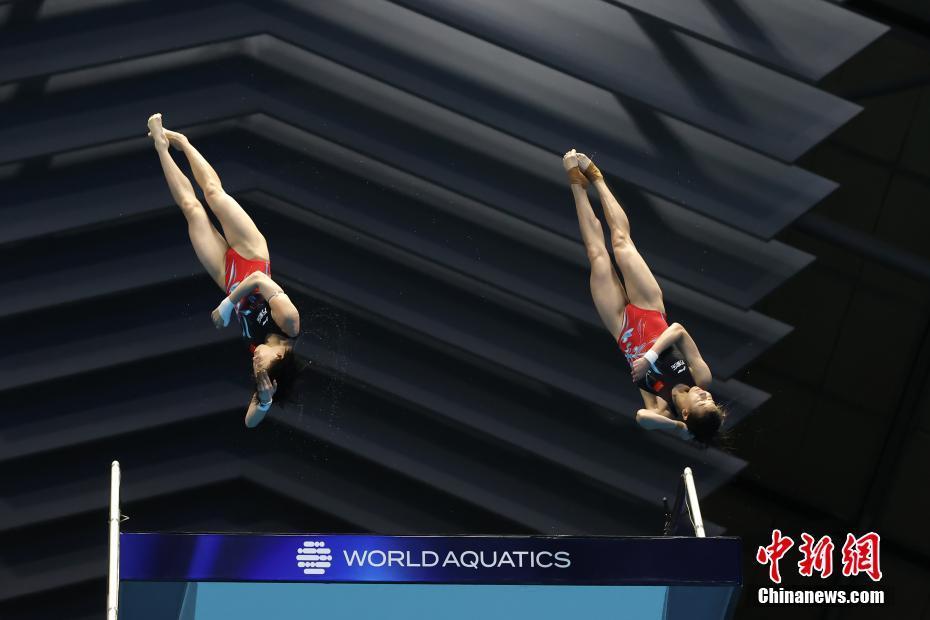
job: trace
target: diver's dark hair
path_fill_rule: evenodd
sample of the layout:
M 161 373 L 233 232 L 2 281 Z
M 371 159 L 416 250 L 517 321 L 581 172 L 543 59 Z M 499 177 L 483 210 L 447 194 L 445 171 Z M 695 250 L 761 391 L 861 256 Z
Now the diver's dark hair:
M 292 406 L 299 410 L 303 407 L 303 395 L 307 393 L 312 381 L 315 394 L 325 393 L 328 407 L 336 407 L 341 391 L 348 359 L 343 349 L 346 330 L 346 321 L 340 313 L 326 306 L 309 306 L 301 309 L 301 320 L 308 328 L 303 330 L 295 337 L 289 338 L 289 346 L 283 357 L 272 362 L 268 372 L 269 378 L 278 384 L 272 401 L 282 408 Z M 327 369 L 327 373 L 318 373 L 313 378 L 308 371 L 312 362 L 311 355 L 318 360 L 322 367 Z
M 727 412 L 718 404 L 715 410 L 704 412 L 692 412 L 684 422 L 693 439 L 697 442 L 708 447 L 718 443 L 721 428 Z
M 299 390 L 296 389 L 298 377 L 308 364 L 297 357 L 294 352 L 293 341 L 283 357 L 272 363 L 268 371 L 269 378 L 277 384 L 273 398 L 273 402 L 282 408 L 288 404 L 297 404 L 299 397 Z

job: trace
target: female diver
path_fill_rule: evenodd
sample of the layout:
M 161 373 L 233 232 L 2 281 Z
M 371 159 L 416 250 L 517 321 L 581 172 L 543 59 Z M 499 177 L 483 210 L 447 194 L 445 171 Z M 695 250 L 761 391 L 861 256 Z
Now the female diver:
M 187 220 L 189 236 L 195 252 L 206 271 L 227 296 L 212 313 L 212 320 L 217 329 L 227 326 L 234 313 L 240 325 L 243 339 L 252 354 L 253 374 L 256 386 L 245 415 L 245 425 L 251 429 L 260 423 L 271 407 L 274 397 L 280 404 L 296 378 L 297 366 L 293 351 L 294 340 L 299 334 L 299 313 L 283 289 L 271 279 L 269 253 L 266 240 L 240 204 L 224 191 L 217 173 L 183 134 L 163 129 L 161 114 L 154 114 L 148 120 L 148 127 L 172 196 Z M 174 161 L 169 151 L 169 145 L 183 152 L 211 210 L 222 226 L 222 236 L 214 227 L 188 179 Z
M 645 405 L 636 415 L 637 422 L 648 430 L 669 430 L 683 438 L 692 438 L 707 445 L 714 439 L 726 415 L 707 390 L 713 376 L 689 333 L 679 323 L 667 324 L 662 292 L 655 278 L 630 238 L 630 225 L 627 216 L 607 186 L 600 171 L 587 156 L 572 149 L 563 156 L 563 164 L 569 178 L 583 240 L 591 266 L 590 289 L 598 314 L 606 327 L 620 347 L 631 369 L 632 380 L 640 389 Z M 602 227 L 589 202 L 587 188 L 590 181 L 597 192 L 609 227 L 612 251 L 623 277 L 623 283 L 615 271 L 605 246 Z

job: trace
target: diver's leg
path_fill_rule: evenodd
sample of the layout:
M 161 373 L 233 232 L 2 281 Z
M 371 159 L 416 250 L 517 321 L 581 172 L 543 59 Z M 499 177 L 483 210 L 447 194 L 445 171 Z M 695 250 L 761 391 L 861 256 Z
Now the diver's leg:
M 622 273 L 627 297 L 631 303 L 641 308 L 665 312 L 662 291 L 655 277 L 633 243 L 630 234 L 630 223 L 625 212 L 606 184 L 599 170 L 586 155 L 578 153 L 578 159 L 580 168 L 591 182 L 598 194 L 610 231 L 612 249 L 617 263 Z
M 166 134 L 172 145 L 182 151 L 187 158 L 196 181 L 204 193 L 208 206 L 220 222 L 226 240 L 235 251 L 246 259 L 269 259 L 269 252 L 266 240 L 254 222 L 238 202 L 224 191 L 219 176 L 208 162 L 183 134 L 168 130 Z
M 189 237 L 195 252 L 203 267 L 220 288 L 224 290 L 225 255 L 228 247 L 225 240 L 211 223 L 208 215 L 197 198 L 190 182 L 174 161 L 168 149 L 169 145 L 161 126 L 160 113 L 149 118 L 148 125 L 167 182 L 172 196 L 187 220 Z
M 619 337 L 627 301 L 625 291 L 613 267 L 604 242 L 603 230 L 600 222 L 594 213 L 586 192 L 584 178 L 579 169 L 572 150 L 563 157 L 563 164 L 568 172 L 582 238 L 591 267 L 590 280 L 591 293 L 598 313 L 605 326 L 615 339 Z

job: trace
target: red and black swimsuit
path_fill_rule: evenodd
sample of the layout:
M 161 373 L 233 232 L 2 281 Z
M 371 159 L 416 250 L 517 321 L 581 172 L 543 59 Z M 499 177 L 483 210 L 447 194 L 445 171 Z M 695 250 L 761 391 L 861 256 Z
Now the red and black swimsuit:
M 666 315 L 656 310 L 647 310 L 629 303 L 624 310 L 624 324 L 618 339 L 618 344 L 623 352 L 627 362 L 632 367 L 633 362 L 651 349 L 657 339 L 668 327 Z M 662 398 L 668 403 L 671 412 L 680 417 L 671 396 L 672 389 L 680 384 L 694 387 L 695 383 L 687 364 L 676 347 L 672 346 L 661 353 L 655 363 L 650 365 L 645 377 L 637 383 L 638 387 Z
M 273 333 L 288 337 L 273 320 L 268 303 L 256 288 L 246 296 L 242 298 L 235 308 L 236 317 L 240 324 L 242 332 L 242 337 L 251 352 L 259 345 L 265 343 L 268 335 Z M 230 248 L 226 252 L 225 269 L 225 281 L 227 296 L 249 274 L 260 271 L 270 276 L 270 261 L 259 259 L 247 259 L 238 254 L 234 249 Z

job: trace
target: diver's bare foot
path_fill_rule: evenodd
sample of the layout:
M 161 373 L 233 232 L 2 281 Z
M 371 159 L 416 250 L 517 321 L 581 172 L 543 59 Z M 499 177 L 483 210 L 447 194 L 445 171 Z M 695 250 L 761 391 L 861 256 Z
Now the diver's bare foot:
M 582 153 L 576 151 L 575 153 L 579 166 L 582 170 L 582 171 L 586 170 L 588 166 L 592 163 L 590 158 L 586 154 Z
M 576 150 L 572 149 L 563 155 L 563 166 L 566 171 L 579 166 Z
M 181 133 L 165 129 L 164 131 L 167 139 L 171 146 L 179 150 L 183 150 L 189 143 L 187 137 Z
M 601 172 L 589 157 L 583 153 L 576 153 L 576 157 L 578 162 L 579 167 L 586 177 L 593 182 L 596 180 L 603 179 Z
M 578 157 L 574 148 L 563 155 L 563 166 L 567 173 L 571 184 L 587 188 L 588 182 L 584 174 L 580 171 Z
M 162 125 L 162 116 L 159 112 L 150 116 L 147 123 L 149 130 L 149 135 L 153 140 L 156 149 L 167 149 L 169 144 L 165 131 Z

